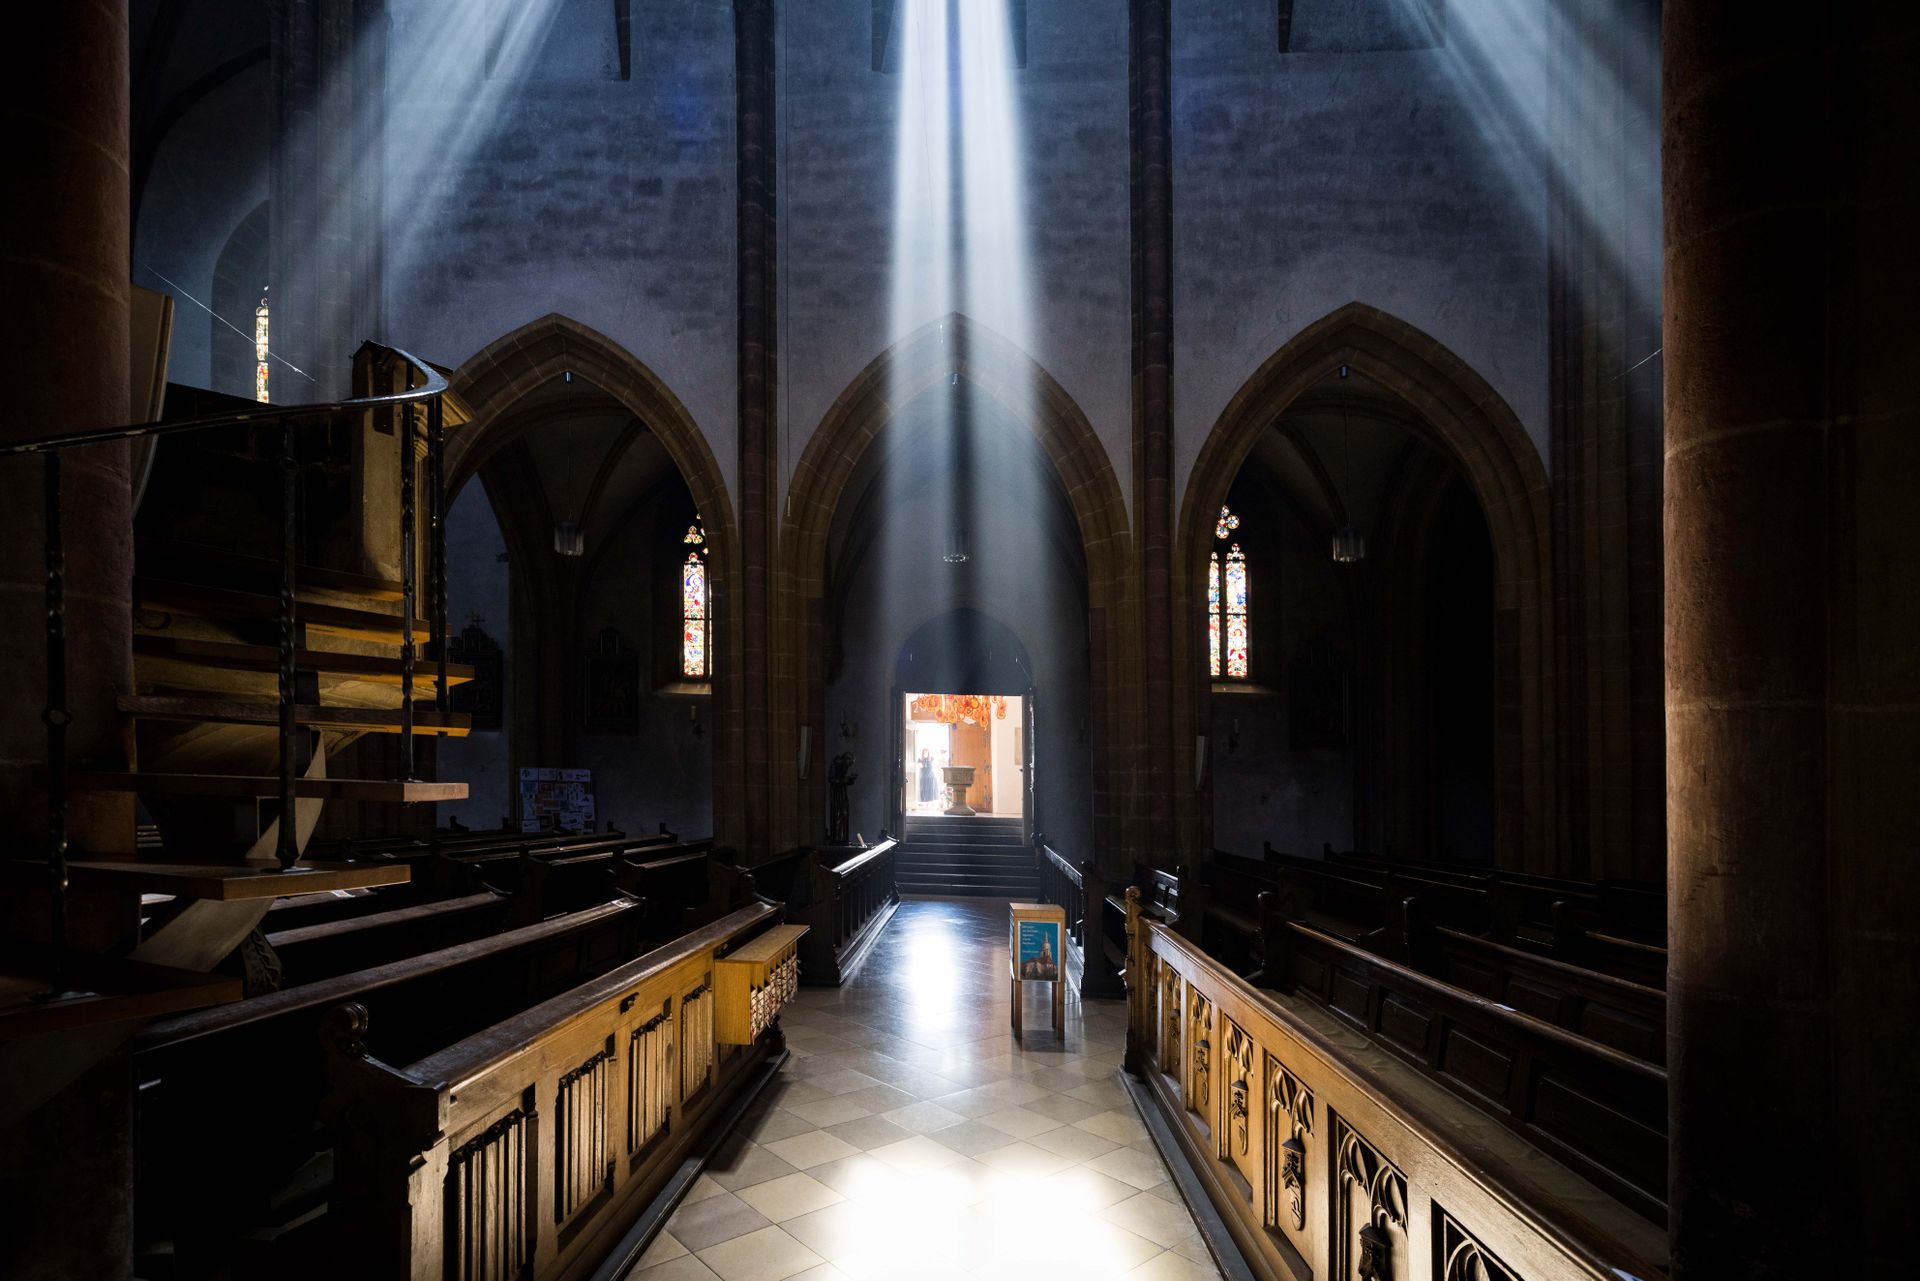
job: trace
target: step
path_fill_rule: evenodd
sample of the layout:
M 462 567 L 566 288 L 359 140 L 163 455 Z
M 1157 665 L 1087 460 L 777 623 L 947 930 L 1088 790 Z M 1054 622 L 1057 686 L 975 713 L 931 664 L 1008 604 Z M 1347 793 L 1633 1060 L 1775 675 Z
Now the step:
M 141 894 L 151 893 L 225 902 L 267 899 L 332 890 L 402 884 L 410 880 L 410 868 L 404 863 L 302 863 L 285 870 L 274 860 L 197 864 L 142 860 L 77 859 L 67 863 L 71 882 L 77 887 Z M 44 860 L 10 859 L 0 863 L 10 877 L 45 880 L 48 866 Z
M 136 543 L 136 563 L 141 573 L 149 573 L 154 566 L 183 569 L 190 573 L 201 570 L 234 570 L 270 577 L 276 591 L 281 571 L 279 558 L 256 555 L 240 550 L 202 543 L 157 537 L 141 537 Z M 296 586 L 301 590 L 322 590 L 374 600 L 393 602 L 401 601 L 405 587 L 401 581 L 306 564 L 295 565 Z
M 220 796 L 242 798 L 279 796 L 281 782 L 277 776 L 248 776 L 207 774 L 121 773 L 84 771 L 68 775 L 69 789 L 88 792 L 127 792 L 152 795 Z M 409 804 L 464 800 L 468 795 L 468 784 L 461 782 L 409 781 L 301 777 L 294 780 L 295 796 L 301 799 Z
M 277 672 L 279 663 L 279 647 L 138 633 L 132 638 L 135 656 L 236 670 Z M 358 654 L 298 647 L 294 656 L 297 669 L 349 677 L 367 682 L 398 686 L 402 679 L 401 659 L 396 656 Z M 423 659 L 415 661 L 415 690 L 431 690 L 435 682 L 437 663 Z M 448 686 L 471 682 L 475 670 L 469 665 L 448 663 Z
M 918 816 L 910 815 L 904 819 L 903 829 L 909 833 L 916 831 L 957 829 L 1000 832 L 1007 831 L 1018 833 L 1024 830 L 1024 821 L 1017 817 Z
M 150 695 L 122 695 L 117 701 L 120 711 L 133 716 L 148 719 L 269 726 L 279 725 L 279 709 L 276 703 Z M 296 707 L 296 723 L 304 728 L 377 732 L 399 732 L 402 721 L 400 709 L 371 709 L 302 705 Z M 470 732 L 471 716 L 465 713 L 441 713 L 417 708 L 414 713 L 414 733 L 464 737 Z
M 142 1020 L 240 1001 L 244 990 L 240 978 L 83 953 L 70 953 L 64 993 L 50 997 L 54 971 L 52 955 L 45 949 L 12 945 L 0 958 L 0 1040 L 130 1020 Z M 39 864 L 38 875 L 44 879 L 46 866 Z
M 1029 858 L 1033 857 L 1033 849 L 1016 841 L 950 841 L 929 835 L 910 835 L 904 842 L 904 849 L 964 849 L 990 855 L 1024 855 Z
M 1034 865 L 1030 859 L 1018 857 L 1004 858 L 984 858 L 938 854 L 929 854 L 900 859 L 897 864 L 902 867 L 922 868 L 939 867 L 1002 869 L 1035 874 Z
M 278 595 L 143 577 L 134 581 L 135 607 L 178 612 L 198 617 L 278 621 L 280 608 Z M 330 604 L 301 602 L 296 609 L 298 623 L 309 631 L 367 641 L 398 644 L 404 636 L 400 618 L 394 614 Z M 430 624 L 417 618 L 412 626 L 416 643 L 430 637 Z

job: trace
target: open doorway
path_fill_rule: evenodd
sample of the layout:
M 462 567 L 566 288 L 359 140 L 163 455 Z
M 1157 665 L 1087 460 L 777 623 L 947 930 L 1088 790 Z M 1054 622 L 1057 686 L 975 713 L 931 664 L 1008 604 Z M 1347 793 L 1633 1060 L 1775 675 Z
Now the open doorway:
M 1027 819 L 1029 761 L 1026 752 L 1026 700 L 1018 696 L 911 692 L 903 694 L 900 753 L 906 814 L 910 816 L 983 817 Z

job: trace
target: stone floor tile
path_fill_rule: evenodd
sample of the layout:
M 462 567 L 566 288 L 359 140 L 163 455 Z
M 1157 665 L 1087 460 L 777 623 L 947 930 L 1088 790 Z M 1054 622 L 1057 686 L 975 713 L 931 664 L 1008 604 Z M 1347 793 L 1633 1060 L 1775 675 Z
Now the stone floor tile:
M 788 1165 L 789 1169 L 810 1169 L 821 1164 L 858 1154 L 859 1148 L 821 1130 L 814 1130 L 768 1144 L 768 1150 Z
M 823 1262 L 819 1256 L 777 1227 L 770 1226 L 753 1233 L 733 1239 L 697 1253 L 701 1260 L 724 1281 L 784 1281 Z
M 740 1190 L 735 1195 L 775 1224 L 842 1202 L 844 1196 L 800 1171 L 792 1174 Z

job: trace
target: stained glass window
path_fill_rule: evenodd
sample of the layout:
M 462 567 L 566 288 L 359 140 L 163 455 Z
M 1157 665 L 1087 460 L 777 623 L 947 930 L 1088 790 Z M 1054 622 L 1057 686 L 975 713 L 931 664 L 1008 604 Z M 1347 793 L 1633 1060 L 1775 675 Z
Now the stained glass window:
M 270 311 L 267 299 L 263 296 L 255 312 L 254 339 L 256 367 L 256 401 L 263 403 L 269 402 Z
M 1211 553 L 1208 574 L 1208 635 L 1210 676 L 1217 678 L 1223 674 L 1232 679 L 1247 679 L 1250 669 L 1250 573 L 1245 554 L 1237 542 L 1228 542 L 1230 535 L 1241 527 L 1239 517 L 1223 506 L 1216 524 L 1216 549 Z M 1219 544 L 1225 544 L 1224 554 Z
M 697 522 L 689 527 L 683 541 L 690 549 L 683 564 L 682 600 L 683 618 L 682 670 L 685 677 L 704 679 L 711 675 L 709 590 L 704 532 Z
M 1215 551 L 1210 557 L 1208 599 L 1210 670 L 1212 676 L 1219 677 L 1221 669 L 1220 643 L 1221 639 L 1220 611 L 1221 593 L 1221 569 L 1219 552 Z

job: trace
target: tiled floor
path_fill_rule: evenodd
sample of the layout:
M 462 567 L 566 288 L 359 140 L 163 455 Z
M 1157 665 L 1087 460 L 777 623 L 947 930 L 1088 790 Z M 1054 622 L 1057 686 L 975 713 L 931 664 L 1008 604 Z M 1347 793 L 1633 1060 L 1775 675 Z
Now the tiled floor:
M 794 1059 L 766 1091 L 641 1260 L 627 1281 L 860 1281 L 931 1278 L 1178 1281 L 1219 1276 L 1118 1075 L 1124 1039 L 1123 1002 L 1069 1000 L 1064 1045 L 1050 1032 L 1046 989 L 1036 985 L 1026 1000 L 1027 1048 L 1010 1039 L 1005 906 L 985 900 L 912 900 L 903 905 L 862 970 L 841 990 L 805 988 L 782 1018 Z

